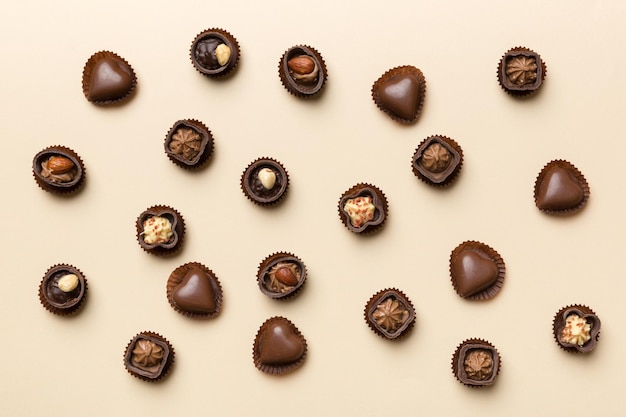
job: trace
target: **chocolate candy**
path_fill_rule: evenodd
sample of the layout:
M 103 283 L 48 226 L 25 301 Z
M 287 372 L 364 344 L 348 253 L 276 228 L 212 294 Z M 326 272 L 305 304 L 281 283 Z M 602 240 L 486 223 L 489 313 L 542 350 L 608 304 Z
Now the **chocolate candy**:
M 239 45 L 236 39 L 228 32 L 222 29 L 216 28 L 212 28 L 204 31 L 197 35 L 191 44 L 190 55 L 192 63 L 196 69 L 202 74 L 209 77 L 222 77 L 232 72 L 237 65 L 240 56 Z
M 307 348 L 307 344 L 304 337 L 292 322 L 283 317 L 272 317 L 264 322 L 257 333 L 253 347 L 253 359 L 256 367 L 263 372 L 270 374 L 282 374 L 293 371 L 302 365 L 306 356 Z
M 210 318 L 218 315 L 221 310 L 222 302 L 222 289 L 218 279 L 214 273 L 208 268 L 202 264 L 197 262 L 189 262 L 177 268 L 171 273 L 166 286 L 167 292 L 167 297 L 170 304 L 174 309 L 184 315 L 194 318 Z
M 179 251 L 182 245 L 185 231 L 185 227 L 184 220 L 178 211 L 170 207 L 162 205 L 156 205 L 145 210 L 136 220 L 136 234 L 138 243 L 146 252 L 160 256 L 167 255 L 171 255 Z
M 387 71 L 373 84 L 371 91 L 373 100 L 379 108 L 393 119 L 402 123 L 412 123 L 417 120 L 421 111 L 424 101 L 426 84 L 425 79 L 421 71 L 416 67 L 408 65 L 394 68 Z
M 165 152 L 169 159 L 176 164 L 184 168 L 190 169 L 199 168 L 207 161 L 213 150 L 213 137 L 210 131 L 202 122 L 192 119 L 178 120 L 171 128 L 166 136 L 164 146 Z
M 127 99 L 135 89 L 136 85 L 136 76 L 132 68 L 125 59 L 114 53 L 109 51 L 101 51 L 92 55 L 88 60 L 84 67 L 82 80 L 83 92 L 86 98 L 91 102 L 98 105 L 106 105 L 122 101 Z
M 35 179 L 40 188 L 55 194 L 66 195 L 75 192 L 84 184 L 86 173 L 82 159 L 72 149 L 62 146 L 52 146 L 44 149 L 36 154 L 33 159 L 32 170 Z
M 538 208 L 547 214 L 560 215 L 566 215 L 575 213 L 581 210 L 586 204 L 590 194 L 590 190 L 587 182 L 584 176 L 574 165 L 567 161 L 561 160 L 553 160 L 546 165 L 539 174 L 535 182 L 534 193 L 535 203 Z
M 473 241 L 466 241 L 457 246 L 452 252 L 450 256 L 450 271 L 452 284 L 456 292 L 462 297 L 471 300 L 483 300 L 493 298 L 500 290 L 504 281 L 505 271 L 505 266 L 504 262 L 498 253 L 493 249 L 484 243 Z
M 284 197 L 288 188 L 289 180 L 288 174 L 282 164 L 271 158 L 259 158 L 248 165 L 241 177 L 241 187 L 244 194 L 249 199 L 256 204 L 263 206 L 269 206 L 274 205 L 281 201 Z
M 377 334 L 382 337 L 390 340 L 394 340 L 406 335 L 414 325 L 415 321 L 415 312 L 412 303 L 404 293 L 394 288 L 382 290 L 373 295 L 365 306 L 364 314 L 366 323 Z
M 457 176 L 463 164 L 463 153 L 461 148 L 457 142 L 452 139 L 445 136 L 438 135 L 434 135 L 423 140 L 415 151 L 412 160 L 412 169 L 414 174 L 421 180 L 431 185 L 438 186 L 444 186 L 450 184 Z
M 508 94 L 515 96 L 524 96 L 534 92 L 539 89 L 542 84 L 546 74 L 546 67 L 540 56 L 535 52 L 523 47 L 517 47 L 511 49 L 504 54 L 499 63 L 498 68 L 498 79 L 501 86 Z
M 297 45 L 287 50 L 281 58 L 279 65 L 279 76 L 284 87 L 292 94 L 298 97 L 305 98 L 310 98 L 320 94 L 326 82 L 327 76 L 327 71 L 325 63 L 322 57 L 317 50 L 309 46 L 303 45 Z
M 572 305 L 560 309 L 556 314 L 553 320 L 553 333 L 556 343 L 564 350 L 568 352 L 579 353 L 587 353 L 592 351 L 596 346 L 598 340 L 601 327 L 601 321 L 592 309 L 584 305 Z
M 501 365 L 500 355 L 492 344 L 480 339 L 469 339 L 462 342 L 457 348 L 452 357 L 452 370 L 456 378 L 462 383 L 467 386 L 474 387 L 485 387 L 493 384 L 500 371 Z
M 338 206 L 339 216 L 344 225 L 351 231 L 355 233 L 370 233 L 379 230 L 384 223 L 387 217 L 388 206 L 386 198 L 383 192 L 378 188 L 370 184 L 364 183 L 359 183 L 344 192 L 339 201 Z
M 158 381 L 167 375 L 174 361 L 174 351 L 169 341 L 159 334 L 150 331 L 146 331 L 138 334 L 130 341 L 126 348 L 124 355 L 124 364 L 128 372 L 132 375 L 140 379 L 151 382 Z
M 82 305 L 86 297 L 87 291 L 87 281 L 82 272 L 73 266 L 66 264 L 59 264 L 51 267 L 47 270 L 39 286 L 39 298 L 42 305 L 49 311 L 58 315 L 68 315 L 76 312 Z
M 306 281 L 307 273 L 304 263 L 297 257 L 290 253 L 284 252 L 279 252 L 269 256 L 262 261 L 258 269 L 257 280 L 261 292 L 271 298 L 276 299 L 286 299 L 291 297 L 298 293 Z

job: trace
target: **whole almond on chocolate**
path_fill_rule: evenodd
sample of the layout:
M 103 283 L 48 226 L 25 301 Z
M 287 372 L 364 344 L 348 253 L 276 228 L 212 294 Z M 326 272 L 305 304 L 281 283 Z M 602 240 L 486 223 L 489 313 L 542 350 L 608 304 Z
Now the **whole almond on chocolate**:
M 313 59 L 306 55 L 299 55 L 289 60 L 287 64 L 290 70 L 298 74 L 308 74 L 314 71 L 315 67 L 315 63 Z
M 55 175 L 66 173 L 74 167 L 74 163 L 68 158 L 61 156 L 53 156 L 48 159 L 47 167 L 50 172 Z
M 275 278 L 280 282 L 286 285 L 294 286 L 294 285 L 298 284 L 298 280 L 296 276 L 292 270 L 288 267 L 282 267 L 277 270 L 275 274 Z

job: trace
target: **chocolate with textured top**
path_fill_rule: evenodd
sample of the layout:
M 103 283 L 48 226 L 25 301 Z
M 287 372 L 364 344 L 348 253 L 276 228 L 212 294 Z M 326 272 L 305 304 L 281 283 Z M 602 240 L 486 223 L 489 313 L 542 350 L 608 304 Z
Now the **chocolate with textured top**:
M 185 226 L 184 221 L 179 212 L 168 206 L 157 205 L 147 209 L 137 218 L 136 223 L 137 240 L 139 244 L 146 252 L 158 255 L 170 255 L 175 253 L 181 248 L 185 231 Z M 150 231 L 148 228 L 155 219 L 164 221 L 164 223 L 168 223 L 171 230 L 166 235 L 160 230 L 155 230 L 149 235 L 154 235 L 154 240 L 146 240 L 146 233 Z
M 178 120 L 169 131 L 166 137 L 164 145 L 165 152 L 171 161 L 184 168 L 197 168 L 203 165 L 207 161 L 213 150 L 213 137 L 209 129 L 202 123 L 196 120 L 190 119 Z
M 135 377 L 148 381 L 157 381 L 164 377 L 168 372 L 174 360 L 174 351 L 170 343 L 159 334 L 152 332 L 143 332 L 136 335 L 127 346 L 124 356 L 124 364 L 128 372 Z
M 584 176 L 574 165 L 567 161 L 561 160 L 553 160 L 546 165 L 539 174 L 536 180 L 534 190 L 534 195 L 536 206 L 541 210 L 548 214 L 554 214 L 559 215 L 568 214 L 572 214 L 581 210 L 586 204 L 590 194 L 589 186 Z
M 415 311 L 411 302 L 404 293 L 394 288 L 379 291 L 371 297 L 365 307 L 364 315 L 368 326 L 378 335 L 391 340 L 397 339 L 407 334 L 413 326 L 415 322 Z
M 364 183 L 359 183 L 352 187 L 343 194 L 338 203 L 339 216 L 344 225 L 351 231 L 357 233 L 369 233 L 380 229 L 387 217 L 388 206 L 386 198 L 383 192 L 375 186 Z
M 301 289 L 305 282 L 307 277 L 306 267 L 300 259 L 292 254 L 285 252 L 279 252 L 269 256 L 262 261 L 258 269 L 257 280 L 261 292 L 271 298 L 276 299 L 286 299 L 296 294 Z
M 421 71 L 417 68 L 413 66 L 408 65 L 391 69 L 382 75 L 373 85 L 371 91 L 373 99 L 376 104 L 382 111 L 386 113 L 393 119 L 402 123 L 411 123 L 416 121 L 419 116 L 424 101 L 425 93 L 425 79 Z
M 136 84 L 136 77 L 134 71 L 127 61 L 115 53 L 108 51 L 100 51 L 91 56 L 85 65 L 83 72 L 82 86 L 85 97 L 94 104 L 103 105 L 114 103 L 126 99 L 134 91 Z
M 310 46 L 302 45 L 297 45 L 287 50 L 281 58 L 279 66 L 279 76 L 284 87 L 292 94 L 298 97 L 307 98 L 316 96 L 320 94 L 326 82 L 327 76 L 327 71 L 325 63 L 322 57 L 318 51 Z
M 175 310 L 189 317 L 198 318 L 208 318 L 216 316 L 221 311 L 222 299 L 222 290 L 218 279 L 212 271 L 201 263 L 191 262 L 183 265 L 177 268 L 171 273 L 166 285 L 167 291 L 167 297 L 170 304 Z
M 195 68 L 202 74 L 209 77 L 221 77 L 233 71 L 237 65 L 239 58 L 239 46 L 237 40 L 228 32 L 222 29 L 216 28 L 212 28 L 204 31 L 196 36 L 192 43 L 190 52 L 191 60 Z
M 307 344 L 305 338 L 293 323 L 284 317 L 272 317 L 263 323 L 256 335 L 253 346 L 253 359 L 256 367 L 262 371 L 271 374 L 283 374 L 292 371 L 301 366 L 304 361 L 307 350 Z
M 601 327 L 601 322 L 599 318 L 592 309 L 583 305 L 572 305 L 561 309 L 556 314 L 553 320 L 553 333 L 555 340 L 560 347 L 566 351 L 570 352 L 587 353 L 592 351 L 596 346 L 598 340 Z
M 546 74 L 546 67 L 540 56 L 535 52 L 523 47 L 517 47 L 511 49 L 504 54 L 499 63 L 498 70 L 498 78 L 501 85 L 504 90 L 511 95 L 520 96 L 526 95 L 536 91 L 541 86 Z
M 76 312 L 82 304 L 86 296 L 87 288 L 87 281 L 81 271 L 71 265 L 63 264 L 58 264 L 48 269 L 44 275 L 39 287 L 39 296 L 41 303 L 46 309 L 55 314 L 62 315 L 66 315 Z
M 461 297 L 471 300 L 482 300 L 494 297 L 500 290 L 504 280 L 505 270 L 505 265 L 500 255 L 493 249 L 484 243 L 473 241 L 467 241 L 462 243 L 453 250 L 450 256 L 450 271 L 452 283 L 455 290 Z
M 412 170 L 417 177 L 426 183 L 437 186 L 442 186 L 450 184 L 457 176 L 462 166 L 463 160 L 463 153 L 461 148 L 457 142 L 452 139 L 445 136 L 435 135 L 427 138 L 422 141 L 414 153 L 412 160 Z
M 256 204 L 266 206 L 272 205 L 277 203 L 283 199 L 287 190 L 289 182 L 289 178 L 286 170 L 279 162 L 271 158 L 259 158 L 251 163 L 242 174 L 241 179 L 241 186 L 242 190 L 247 197 Z
M 33 159 L 32 170 L 35 180 L 42 189 L 53 193 L 62 194 L 67 194 L 78 190 L 83 184 L 85 177 L 85 169 L 82 160 L 72 149 L 62 146 L 51 146 L 37 153 Z
M 452 369 L 454 374 L 459 381 L 465 385 L 472 387 L 483 387 L 493 384 L 500 370 L 501 363 L 499 354 L 495 347 L 488 342 L 478 339 L 468 339 L 460 344 L 453 355 L 452 362 Z

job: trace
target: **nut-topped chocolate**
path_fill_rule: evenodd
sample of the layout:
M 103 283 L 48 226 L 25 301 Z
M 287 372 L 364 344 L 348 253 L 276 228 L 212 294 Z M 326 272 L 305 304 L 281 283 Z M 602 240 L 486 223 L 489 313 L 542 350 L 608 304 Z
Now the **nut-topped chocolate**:
M 167 298 L 172 308 L 182 314 L 189 317 L 196 318 L 211 318 L 216 316 L 221 312 L 223 292 L 219 280 L 213 271 L 204 265 L 198 262 L 190 262 L 176 268 L 170 275 L 167 282 L 166 287 Z
M 259 265 L 257 276 L 257 282 L 262 293 L 273 299 L 285 299 L 291 297 L 300 291 L 306 280 L 307 276 L 306 266 L 299 258 L 292 254 L 287 252 L 279 252 L 266 257 Z
M 73 266 L 66 264 L 59 264 L 51 267 L 47 270 L 39 286 L 39 298 L 42 305 L 49 311 L 58 315 L 66 315 L 74 313 L 80 308 L 86 298 L 87 290 L 87 280 L 81 271 Z
M 386 113 L 394 120 L 407 124 L 416 122 L 421 112 L 424 100 L 426 88 L 426 84 L 424 76 L 420 69 L 410 65 L 393 68 L 384 73 L 373 85 L 371 89 L 372 98 L 379 109 Z
M 384 338 L 392 340 L 397 339 L 407 334 L 410 329 L 414 326 L 415 320 L 415 311 L 411 302 L 404 293 L 394 288 L 382 290 L 373 295 L 367 303 L 364 312 L 365 320 L 368 325 L 375 333 Z
M 140 379 L 151 382 L 158 381 L 168 374 L 174 361 L 174 351 L 169 341 L 159 334 L 150 331 L 146 331 L 138 334 L 130 341 L 126 348 L 124 355 L 124 364 L 128 372 L 132 375 Z
M 87 100 L 97 105 L 107 105 L 124 101 L 128 99 L 135 90 L 137 81 L 134 70 L 126 60 L 115 53 L 108 51 L 101 51 L 92 55 L 88 60 L 84 67 L 83 72 L 82 84 L 83 92 Z
M 344 225 L 351 231 L 357 233 L 368 233 L 378 230 L 384 223 L 387 216 L 388 206 L 386 198 L 383 192 L 378 188 L 370 184 L 364 183 L 359 183 L 352 187 L 343 194 L 338 203 L 339 216 Z
M 458 295 L 469 300 L 484 300 L 489 299 L 498 294 L 503 284 L 505 276 L 505 265 L 503 260 L 496 250 L 483 243 L 475 241 L 465 241 L 459 245 L 451 252 L 450 259 L 450 273 L 453 286 Z
M 197 35 L 193 41 L 191 46 L 190 53 L 191 60 L 195 68 L 202 74 L 209 77 L 222 77 L 232 72 L 237 65 L 240 55 L 239 45 L 235 37 L 225 30 L 217 28 L 212 28 L 204 31 Z
M 258 331 L 253 344 L 253 358 L 255 366 L 260 370 L 269 374 L 279 375 L 294 371 L 302 365 L 305 359 L 307 351 L 307 341 L 297 327 L 289 320 L 283 317 L 272 317 L 264 322 Z
M 574 165 L 567 161 L 563 160 L 553 160 L 544 166 L 536 180 L 534 188 L 534 197 L 536 206 L 542 211 L 547 214 L 556 215 L 567 215 L 576 213 L 584 208 L 590 196 L 590 188 L 583 174 Z
M 601 326 L 601 321 L 591 308 L 584 305 L 572 305 L 560 309 L 556 314 L 553 320 L 553 335 L 558 345 L 564 350 L 569 352 L 586 353 L 591 352 L 596 346 Z
M 184 168 L 197 168 L 203 165 L 209 158 L 213 150 L 213 137 L 210 131 L 202 122 L 192 119 L 178 120 L 171 128 L 166 136 L 164 146 L 165 152 L 169 159 L 176 164 Z
M 289 182 L 288 174 L 282 164 L 271 158 L 259 158 L 248 165 L 241 177 L 241 188 L 246 197 L 256 204 L 264 206 L 274 205 L 283 199 L 286 193 Z
M 492 344 L 480 339 L 469 339 L 462 342 L 457 348 L 453 355 L 452 362 L 452 370 L 456 378 L 462 383 L 467 386 L 474 387 L 485 387 L 493 384 L 500 370 L 501 363 L 499 353 Z
M 546 72 L 546 67 L 539 54 L 529 49 L 522 47 L 515 47 L 506 52 L 499 62 L 498 71 L 498 79 L 503 89 L 509 94 L 516 96 L 523 96 L 535 92 L 542 84 L 545 78 Z
M 434 135 L 423 140 L 413 154 L 412 163 L 412 169 L 414 174 L 421 180 L 431 185 L 440 186 L 444 186 L 450 184 L 457 176 L 463 164 L 463 153 L 461 148 L 456 141 L 448 137 L 440 135 Z
M 85 178 L 85 169 L 82 159 L 72 149 L 62 146 L 52 146 L 44 149 L 36 154 L 33 160 L 32 170 L 35 179 L 40 188 L 46 191 L 58 194 L 66 194 L 71 193 L 77 190 L 83 185 Z
M 322 57 L 318 51 L 310 46 L 302 45 L 297 45 L 287 50 L 281 58 L 279 65 L 279 76 L 284 87 L 292 94 L 298 97 L 307 98 L 319 95 L 325 85 L 327 77 L 327 71 L 325 63 Z
M 139 244 L 146 252 L 158 255 L 170 255 L 176 253 L 181 248 L 184 236 L 185 228 L 184 220 L 178 211 L 170 207 L 161 205 L 156 205 L 147 209 L 137 218 L 136 222 L 137 240 Z

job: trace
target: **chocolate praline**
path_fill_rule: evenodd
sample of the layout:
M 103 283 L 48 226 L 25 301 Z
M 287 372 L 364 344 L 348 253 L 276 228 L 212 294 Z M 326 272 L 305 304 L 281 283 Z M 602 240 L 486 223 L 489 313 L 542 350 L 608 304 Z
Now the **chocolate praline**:
M 124 101 L 128 99 L 134 91 L 137 83 L 136 75 L 133 69 L 127 61 L 115 53 L 110 51 L 101 51 L 92 55 L 85 64 L 83 71 L 82 84 L 83 92 L 87 100 L 97 105 L 107 105 Z
M 256 367 L 261 371 L 270 374 L 279 375 L 293 371 L 303 365 L 307 352 L 307 344 L 306 340 L 297 327 L 289 320 L 283 317 L 272 317 L 264 322 L 258 331 L 253 344 L 253 360 Z
M 388 288 L 380 291 L 373 295 L 367 303 L 364 312 L 365 320 L 369 327 L 378 335 L 386 339 L 395 340 L 405 336 L 415 324 L 415 311 L 411 302 L 403 292 L 394 288 Z
M 243 193 L 250 200 L 256 204 L 263 206 L 269 206 L 277 204 L 285 197 L 289 182 L 289 177 L 287 172 L 281 163 L 271 158 L 259 158 L 248 165 L 242 174 L 240 182 Z
M 539 54 L 525 47 L 516 47 L 507 51 L 500 60 L 498 67 L 498 79 L 501 86 L 506 93 L 515 96 L 525 96 L 538 90 L 544 81 L 546 73 L 546 66 Z
M 534 197 L 536 206 L 542 211 L 547 214 L 556 215 L 567 215 L 576 213 L 583 209 L 587 203 L 590 195 L 590 188 L 584 176 L 574 165 L 567 161 L 563 160 L 553 160 L 544 166 L 536 179 L 534 189 Z
M 463 163 L 463 153 L 459 144 L 454 140 L 448 137 L 440 135 L 434 135 L 423 140 L 413 154 L 412 163 L 412 169 L 414 174 L 421 180 L 428 184 L 436 186 L 444 186 L 452 183 L 459 173 Z
M 298 293 L 306 281 L 307 275 L 306 265 L 299 258 L 288 252 L 278 252 L 267 257 L 260 263 L 257 275 L 257 281 L 261 292 L 267 296 L 274 299 L 286 299 L 291 297 Z
M 169 131 L 166 136 L 164 144 L 164 150 L 169 159 L 176 164 L 184 168 L 192 169 L 201 167 L 209 158 L 213 150 L 213 137 L 210 131 L 202 122 L 192 119 L 184 119 L 176 122 Z
M 37 153 L 33 159 L 32 170 L 35 179 L 40 188 L 46 191 L 57 194 L 68 194 L 77 191 L 84 183 L 86 176 L 86 171 L 82 159 L 71 149 L 67 147 L 57 145 L 48 147 Z
M 68 315 L 76 312 L 82 306 L 87 294 L 87 280 L 80 270 L 68 264 L 59 264 L 51 267 L 47 270 L 39 286 L 39 298 L 42 305 L 49 311 L 58 315 Z
M 465 385 L 471 387 L 485 387 L 493 384 L 500 371 L 501 365 L 501 359 L 499 354 L 495 347 L 490 343 L 481 339 L 467 339 L 458 346 L 452 357 L 452 372 L 459 381 Z
M 601 327 L 601 322 L 599 318 L 592 309 L 584 305 L 570 305 L 559 310 L 553 319 L 553 335 L 556 342 L 563 350 L 573 353 L 589 353 L 595 348 L 598 340 Z M 575 319 L 576 323 L 568 323 L 568 318 Z M 565 332 L 566 327 L 571 330 Z M 568 334 L 571 338 L 567 339 Z
M 166 286 L 166 292 L 168 301 L 174 310 L 188 317 L 195 318 L 213 318 L 221 312 L 223 292 L 219 280 L 213 271 L 201 263 L 197 262 L 190 262 L 176 268 L 169 276 Z
M 324 61 L 318 50 L 306 45 L 298 45 L 290 48 L 282 55 L 279 65 L 279 76 L 284 87 L 292 94 L 298 97 L 305 98 L 310 98 L 320 94 L 327 80 L 327 69 Z
M 212 28 L 204 31 L 197 35 L 193 41 L 190 50 L 190 56 L 192 63 L 197 71 L 206 76 L 216 78 L 222 77 L 232 72 L 236 67 L 238 63 L 240 55 L 239 45 L 235 37 L 225 30 L 218 28 Z
M 174 350 L 169 341 L 159 334 L 149 331 L 145 331 L 138 334 L 130 341 L 125 350 L 124 357 L 124 366 L 130 374 L 145 381 L 154 382 L 160 380 L 168 374 L 173 364 L 175 355 Z
M 370 184 L 364 183 L 359 183 L 344 192 L 339 201 L 338 205 L 339 217 L 348 230 L 358 234 L 365 233 L 370 233 L 379 230 L 386 220 L 388 213 L 388 205 L 387 200 L 383 192 L 378 188 Z
M 161 256 L 166 255 L 172 255 L 178 252 L 181 248 L 183 242 L 185 230 L 184 220 L 178 211 L 168 206 L 160 205 L 150 207 L 140 214 L 136 221 L 136 233 L 137 241 L 144 251 L 153 254 Z
M 426 88 L 426 84 L 424 76 L 420 69 L 410 65 L 393 68 L 384 73 L 373 85 L 371 89 L 372 97 L 376 105 L 393 119 L 401 123 L 407 124 L 416 122 L 421 112 L 423 106 Z
M 489 299 L 498 294 L 502 287 L 505 276 L 505 265 L 501 256 L 491 247 L 483 243 L 475 241 L 465 241 L 459 245 L 451 252 L 450 259 L 450 272 L 452 284 L 458 295 L 469 300 L 484 300 Z

